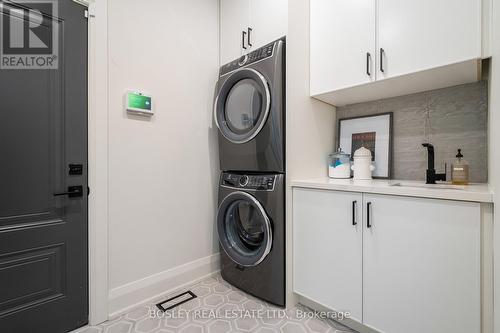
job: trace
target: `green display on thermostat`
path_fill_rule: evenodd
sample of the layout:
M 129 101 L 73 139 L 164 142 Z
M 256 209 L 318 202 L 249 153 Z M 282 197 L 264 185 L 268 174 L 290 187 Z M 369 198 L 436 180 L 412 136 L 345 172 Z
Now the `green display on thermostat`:
M 145 110 L 151 111 L 151 97 L 147 96 L 137 93 L 128 93 L 128 108 L 134 109 Z

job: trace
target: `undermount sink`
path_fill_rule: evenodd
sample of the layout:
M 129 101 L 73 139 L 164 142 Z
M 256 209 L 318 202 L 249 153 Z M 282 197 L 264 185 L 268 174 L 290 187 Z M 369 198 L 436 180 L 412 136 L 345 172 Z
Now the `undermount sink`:
M 446 184 L 430 184 L 420 183 L 422 184 L 416 183 L 412 183 L 398 182 L 390 185 L 390 186 L 397 187 L 407 187 L 418 188 L 435 189 L 439 189 L 458 190 L 464 190 L 465 186 Z

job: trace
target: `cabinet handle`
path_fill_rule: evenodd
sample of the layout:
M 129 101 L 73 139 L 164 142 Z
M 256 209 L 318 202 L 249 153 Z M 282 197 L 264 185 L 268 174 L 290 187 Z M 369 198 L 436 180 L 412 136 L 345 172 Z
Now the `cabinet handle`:
M 355 226 L 357 225 L 356 217 L 357 213 L 356 215 L 357 207 L 357 201 L 353 201 L 352 204 L 352 225 Z
M 371 55 L 368 51 L 366 54 L 366 74 L 371 77 L 370 65 L 371 61 Z
M 245 45 L 245 41 L 247 32 L 246 31 L 242 31 L 242 48 L 246 50 L 248 48 Z
M 372 203 L 370 202 L 369 202 L 367 204 L 367 228 L 371 228 L 372 227 L 370 219 L 371 217 L 371 207 Z
M 247 29 L 248 33 L 248 37 L 247 42 L 248 46 L 252 47 L 254 45 L 251 42 L 251 34 L 253 30 L 252 28 L 248 27 Z
M 380 70 L 383 74 L 384 72 L 384 58 L 383 60 L 385 53 L 385 52 L 383 48 L 380 48 Z

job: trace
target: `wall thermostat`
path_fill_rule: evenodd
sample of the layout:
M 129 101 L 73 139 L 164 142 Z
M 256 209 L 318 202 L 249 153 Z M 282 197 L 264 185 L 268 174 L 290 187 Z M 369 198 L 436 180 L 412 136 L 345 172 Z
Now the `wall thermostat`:
M 141 92 L 133 91 L 128 91 L 126 95 L 126 111 L 131 113 L 150 116 L 154 114 L 152 102 L 152 96 L 148 95 Z

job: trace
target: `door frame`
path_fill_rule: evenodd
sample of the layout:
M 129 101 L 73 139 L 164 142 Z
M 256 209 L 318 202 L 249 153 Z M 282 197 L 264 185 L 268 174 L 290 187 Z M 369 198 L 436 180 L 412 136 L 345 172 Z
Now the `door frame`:
M 96 325 L 108 320 L 109 313 L 108 308 L 108 212 L 108 81 L 108 0 L 72 0 L 78 3 L 88 7 L 88 117 L 88 161 L 90 194 L 88 199 L 89 205 L 88 217 L 89 239 L 89 310 L 89 325 Z

